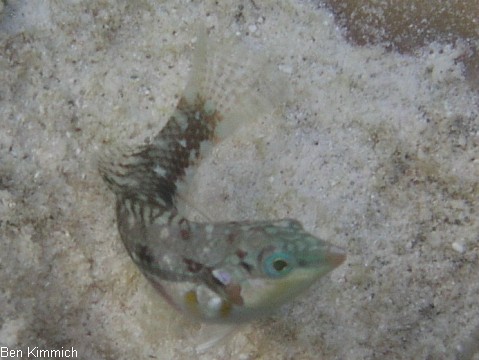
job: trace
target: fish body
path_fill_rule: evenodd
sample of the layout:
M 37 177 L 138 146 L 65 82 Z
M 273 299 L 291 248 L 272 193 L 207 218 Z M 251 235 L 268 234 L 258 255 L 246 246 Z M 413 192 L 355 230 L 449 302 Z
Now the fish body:
M 230 134 L 239 124 L 258 117 L 274 108 L 282 100 L 281 87 L 272 80 L 274 76 L 261 61 L 255 62 L 255 70 L 267 79 L 262 84 L 258 75 L 242 86 L 235 86 L 235 81 L 244 81 L 244 69 L 228 62 L 241 60 L 245 55 L 243 49 L 227 51 L 231 54 L 226 58 L 208 53 L 206 35 L 203 30 L 198 38 L 189 82 L 174 112 L 164 127 L 150 143 L 131 149 L 121 149 L 101 159 L 99 165 L 101 175 L 116 196 L 116 213 L 120 236 L 131 258 L 145 276 L 173 307 L 195 319 L 223 323 L 236 323 L 252 320 L 270 313 L 302 292 L 345 260 L 345 251 L 306 232 L 298 221 L 290 219 L 270 221 L 196 222 L 187 219 L 177 207 L 180 195 L 198 163 L 216 143 Z

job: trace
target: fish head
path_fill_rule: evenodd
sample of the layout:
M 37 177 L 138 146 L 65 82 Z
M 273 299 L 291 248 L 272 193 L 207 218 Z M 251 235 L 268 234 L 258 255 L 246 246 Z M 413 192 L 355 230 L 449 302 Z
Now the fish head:
M 220 320 L 238 322 L 251 320 L 269 314 L 282 305 L 290 301 L 302 293 L 322 277 L 340 265 L 345 261 L 346 255 L 344 250 L 306 232 L 298 221 L 286 219 L 272 222 L 253 223 L 242 226 L 242 232 L 236 243 L 236 251 L 212 271 L 214 290 L 221 295 L 224 305 Z

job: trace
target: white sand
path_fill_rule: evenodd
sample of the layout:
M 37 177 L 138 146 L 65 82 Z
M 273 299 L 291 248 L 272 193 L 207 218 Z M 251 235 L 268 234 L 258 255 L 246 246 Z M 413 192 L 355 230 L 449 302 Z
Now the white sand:
M 228 341 L 200 355 L 199 359 L 452 359 L 463 343 L 463 359 L 470 359 L 479 346 L 479 270 L 479 205 L 479 95 L 469 89 L 457 60 L 466 49 L 459 43 L 456 47 L 432 44 L 411 57 L 386 52 L 380 47 L 362 48 L 351 46 L 343 39 L 330 14 L 307 1 L 245 1 L 241 10 L 234 0 L 197 2 L 183 1 L 16 1 L 7 1 L 0 12 L 0 345 L 11 349 L 75 347 L 81 359 L 192 359 L 199 336 L 198 327 L 176 314 L 156 295 L 129 259 L 120 242 L 115 224 L 113 198 L 96 171 L 95 159 L 101 146 L 113 142 L 138 142 L 160 130 L 185 85 L 194 35 L 192 25 L 199 19 L 220 33 L 274 49 L 278 70 L 290 78 L 291 101 L 282 114 L 257 120 L 218 147 L 197 173 L 195 205 L 214 220 L 298 218 L 309 231 L 349 250 L 347 262 L 300 298 L 270 317 L 240 329 Z

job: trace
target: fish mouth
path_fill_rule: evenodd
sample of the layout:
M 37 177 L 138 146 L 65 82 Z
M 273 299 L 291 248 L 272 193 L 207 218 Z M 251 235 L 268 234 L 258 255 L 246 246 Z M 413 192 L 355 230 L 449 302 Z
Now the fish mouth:
M 330 246 L 327 250 L 325 256 L 325 258 L 328 264 L 329 264 L 334 268 L 338 267 L 339 266 L 345 261 L 346 257 L 346 251 L 342 248 L 335 246 Z

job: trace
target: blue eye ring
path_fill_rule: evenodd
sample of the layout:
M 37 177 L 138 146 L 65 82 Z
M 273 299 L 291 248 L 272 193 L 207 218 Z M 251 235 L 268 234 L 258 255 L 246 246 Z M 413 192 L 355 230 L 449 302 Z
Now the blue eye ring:
M 264 271 L 268 276 L 275 277 L 282 277 L 288 274 L 292 271 L 293 267 L 294 260 L 292 256 L 286 253 L 282 252 L 278 252 L 272 254 L 265 259 L 263 266 Z

